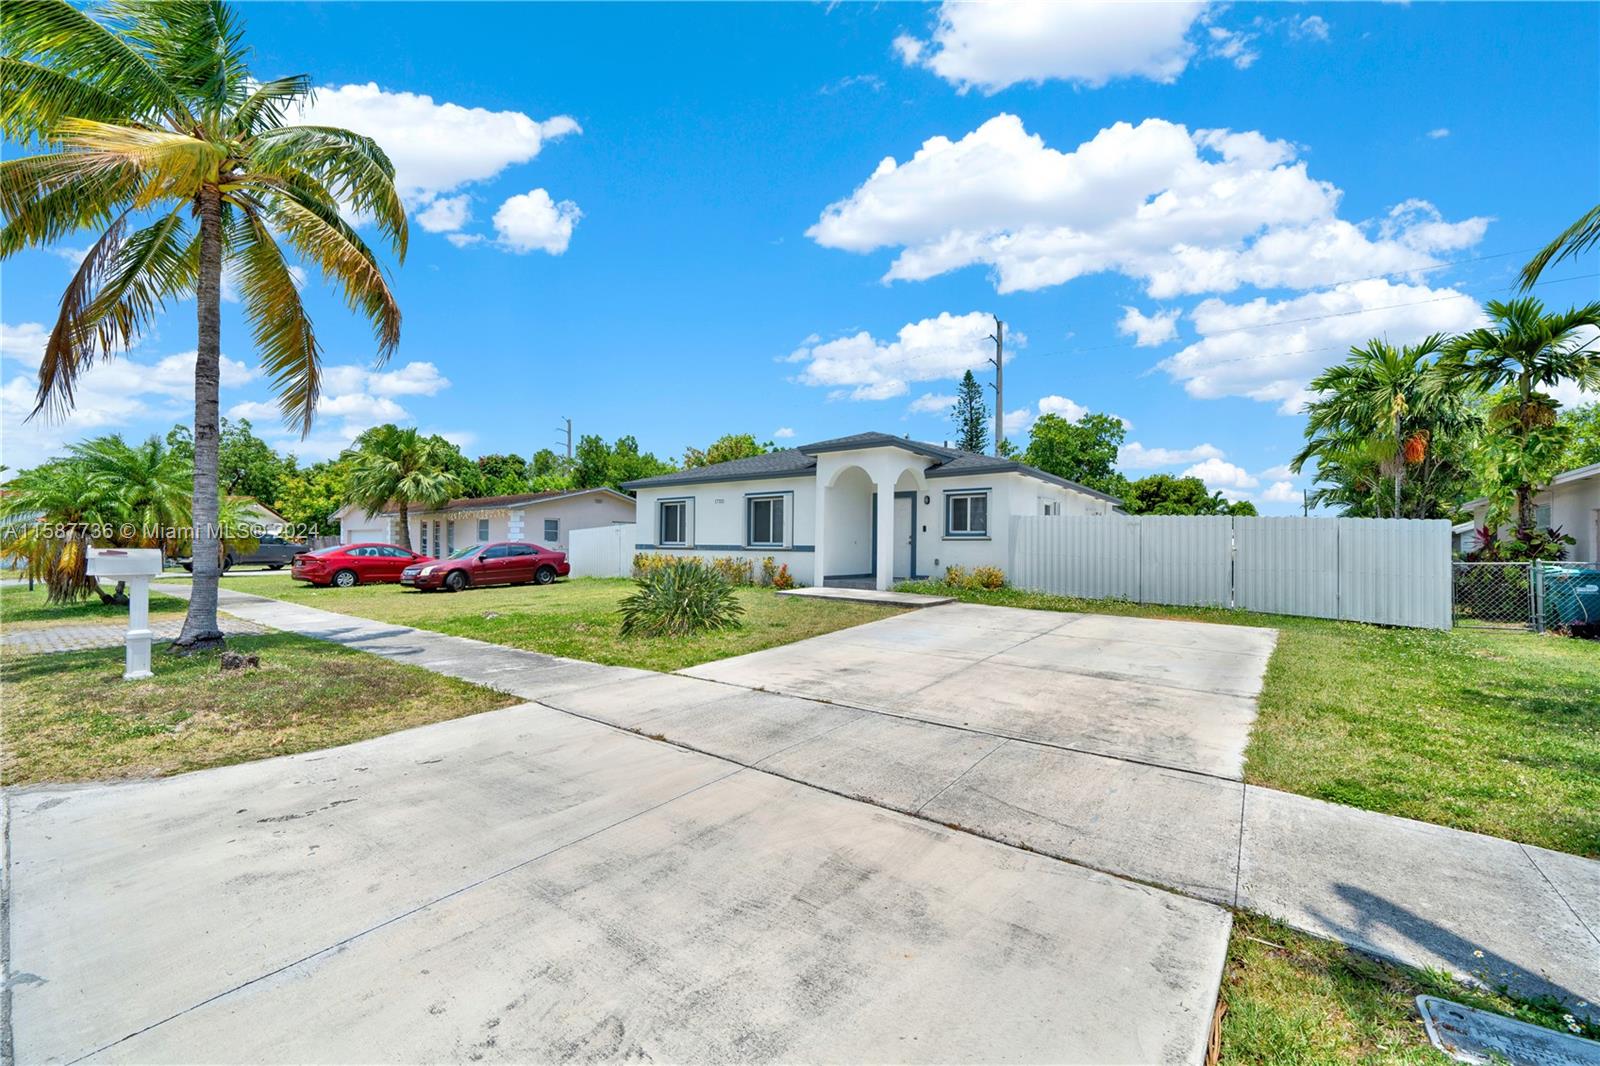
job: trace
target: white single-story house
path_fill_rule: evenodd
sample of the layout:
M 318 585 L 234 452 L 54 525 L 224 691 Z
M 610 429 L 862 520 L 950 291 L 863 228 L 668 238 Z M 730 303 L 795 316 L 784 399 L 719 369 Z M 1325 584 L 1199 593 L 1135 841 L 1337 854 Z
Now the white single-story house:
M 451 500 L 442 507 L 430 510 L 416 505 L 407 509 L 411 547 L 424 554 L 442 556 L 474 544 L 505 540 L 524 540 L 565 552 L 571 530 L 635 522 L 635 501 L 628 495 L 609 488 L 591 488 Z M 378 542 L 399 544 L 398 509 L 393 505 L 378 515 L 370 515 L 362 508 L 350 503 L 333 514 L 340 523 L 340 543 Z
M 625 483 L 637 496 L 638 550 L 707 557 L 732 556 L 757 560 L 769 556 L 786 565 L 799 584 L 842 583 L 887 589 L 894 580 L 940 575 L 948 565 L 1007 567 L 1012 515 L 1104 515 L 1120 510 L 1121 500 L 1015 461 L 879 433 L 861 434 Z
M 240 518 L 251 527 L 251 531 L 274 536 L 281 536 L 285 527 L 289 524 L 285 517 L 253 497 L 245 496 L 233 496 L 230 500 L 237 505 Z
M 1576 539 L 1576 544 L 1568 549 L 1567 558 L 1574 561 L 1600 562 L 1600 462 L 1570 470 L 1557 475 L 1546 488 L 1535 496 L 1536 524 L 1539 528 L 1554 528 Z M 1462 506 L 1473 516 L 1470 527 L 1465 523 L 1454 528 L 1457 534 L 1457 550 L 1464 553 L 1476 550 L 1481 543 L 1475 531 L 1483 527 L 1491 504 L 1487 498 L 1479 498 Z M 1514 531 L 1515 521 L 1509 521 L 1500 529 L 1501 536 L 1508 536 Z

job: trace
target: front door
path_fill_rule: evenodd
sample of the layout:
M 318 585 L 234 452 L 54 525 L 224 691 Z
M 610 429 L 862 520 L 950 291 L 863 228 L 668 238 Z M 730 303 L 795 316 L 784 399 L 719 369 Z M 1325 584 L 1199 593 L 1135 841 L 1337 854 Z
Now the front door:
M 915 534 L 914 513 L 914 496 L 904 496 L 897 494 L 894 501 L 894 552 L 893 577 L 897 580 L 909 579 L 912 575 L 912 545 Z

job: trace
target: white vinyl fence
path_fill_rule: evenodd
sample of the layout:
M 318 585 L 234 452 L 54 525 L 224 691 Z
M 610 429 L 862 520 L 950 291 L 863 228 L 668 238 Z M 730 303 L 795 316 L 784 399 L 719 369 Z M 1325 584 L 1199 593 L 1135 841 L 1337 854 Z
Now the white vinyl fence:
M 1234 607 L 1245 610 L 1426 628 L 1451 628 L 1451 523 L 1443 520 L 1198 516 L 1113 516 L 1024 516 L 1012 518 L 1009 579 L 1016 587 L 1085 598 L 1115 598 L 1147 603 Z
M 637 525 L 630 523 L 585 529 L 570 530 L 568 536 L 568 559 L 573 577 L 619 577 L 630 576 L 637 542 Z

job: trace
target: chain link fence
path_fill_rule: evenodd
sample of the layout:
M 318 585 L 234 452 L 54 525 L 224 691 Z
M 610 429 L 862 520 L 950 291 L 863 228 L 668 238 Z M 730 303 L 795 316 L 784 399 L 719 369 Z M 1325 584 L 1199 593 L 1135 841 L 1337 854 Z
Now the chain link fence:
M 1556 631 L 1579 636 L 1600 637 L 1600 564 L 1588 562 L 1534 563 L 1497 562 L 1453 563 L 1452 587 L 1453 619 L 1455 626 L 1523 631 Z

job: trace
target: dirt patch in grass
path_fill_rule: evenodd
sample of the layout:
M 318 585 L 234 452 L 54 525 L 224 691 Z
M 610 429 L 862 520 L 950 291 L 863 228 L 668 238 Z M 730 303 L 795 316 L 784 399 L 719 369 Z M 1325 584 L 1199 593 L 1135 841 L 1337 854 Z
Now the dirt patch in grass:
M 1273 627 L 1279 631 L 1246 753 L 1245 781 L 1321 799 L 1594 857 L 1600 857 L 1600 643 L 1547 635 L 1464 629 L 1441 632 L 1213 609 L 1151 606 L 1060 597 L 1011 589 L 953 592 L 939 584 L 903 585 L 908 591 L 937 592 L 995 605 Z
M 285 634 L 230 638 L 230 650 L 259 654 L 260 668 L 222 673 L 215 653 L 183 658 L 156 651 L 153 679 L 122 681 L 123 649 L 47 654 L 0 653 L 0 686 L 3 690 L 4 722 L 0 732 L 0 783 L 8 785 L 157 776 L 328 747 L 517 703 L 516 697 L 321 641 Z
M 248 592 L 379 621 L 412 626 L 560 656 L 606 664 L 669 671 L 801 640 L 899 613 L 899 609 L 872 604 L 782 596 L 770 588 L 742 588 L 736 591 L 744 612 L 737 628 L 682 637 L 622 637 L 617 604 L 635 588 L 632 581 L 617 579 L 581 579 L 544 586 L 472 589 L 457 593 L 421 593 L 390 585 L 363 586 L 352 589 L 314 588 L 284 576 L 251 579 Z
M 1384 963 L 1343 946 L 1300 934 L 1264 917 L 1236 915 L 1221 991 L 1226 1010 L 1222 1024 L 1221 1063 L 1269 1066 L 1323 1066 L 1329 1064 L 1443 1064 L 1452 1061 L 1432 1048 L 1414 1004 L 1416 995 L 1438 996 L 1566 1032 L 1575 1024 L 1586 1037 L 1600 1036 L 1600 1027 L 1575 1019 L 1569 1023 L 1564 1008 L 1551 1002 L 1537 1003 L 1472 988 L 1442 973 L 1413 970 Z

